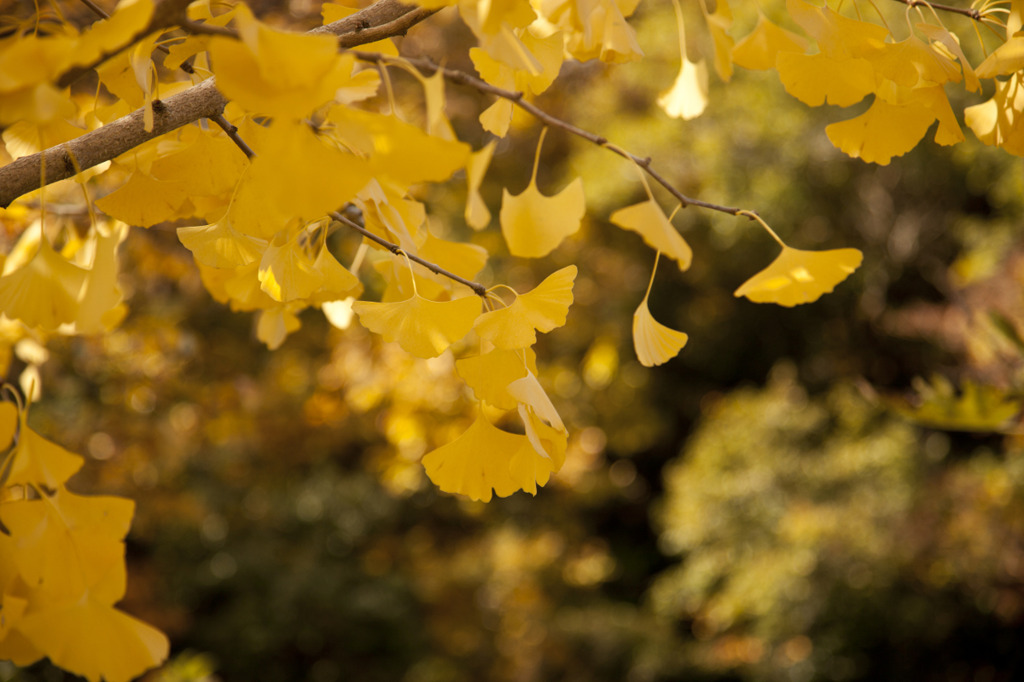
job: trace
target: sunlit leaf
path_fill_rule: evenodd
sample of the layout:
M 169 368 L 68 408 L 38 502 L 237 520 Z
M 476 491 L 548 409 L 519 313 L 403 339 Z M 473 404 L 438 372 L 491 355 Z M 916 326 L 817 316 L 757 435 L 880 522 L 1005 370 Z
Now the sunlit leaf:
M 512 382 L 526 376 L 528 371 L 536 372 L 536 357 L 532 349 L 528 348 L 523 350 L 510 350 L 496 349 L 484 354 L 460 359 L 455 364 L 457 373 L 472 390 L 476 398 L 500 409 L 508 410 L 515 409 L 519 401 L 509 393 L 508 388 Z
M 541 194 L 536 185 L 535 176 L 522 194 L 513 196 L 505 188 L 500 213 L 500 224 L 511 254 L 519 257 L 540 258 L 550 254 L 565 238 L 579 231 L 585 211 L 585 202 L 582 180 L 577 178 L 555 195 L 548 197 Z
M 688 335 L 663 325 L 655 320 L 649 309 L 646 295 L 635 312 L 633 318 L 632 330 L 634 346 L 638 358 L 642 365 L 651 367 L 663 364 L 677 355 L 688 341 Z
M 478 335 L 494 344 L 498 348 L 509 349 L 524 348 L 536 342 L 536 330 L 546 333 L 565 324 L 566 318 L 573 299 L 573 284 L 578 271 L 575 265 L 570 265 L 551 274 L 535 288 L 529 292 L 519 295 L 513 303 L 507 307 L 485 313 L 478 318 L 475 327 Z
M 674 259 L 681 271 L 689 269 L 692 259 L 692 250 L 655 201 L 649 200 L 615 211 L 609 218 L 611 222 L 621 227 L 639 233 L 650 247 Z
M 419 358 L 430 358 L 438 356 L 468 333 L 480 312 L 480 300 L 474 296 L 444 302 L 432 301 L 415 294 L 408 300 L 390 303 L 358 301 L 352 306 L 363 326 L 391 342 L 396 342 L 409 353 Z
M 735 45 L 732 50 L 732 59 L 735 64 L 747 69 L 762 70 L 775 68 L 777 55 L 781 52 L 791 52 L 802 53 L 806 50 L 807 42 L 803 37 L 782 28 L 772 22 L 763 14 L 759 14 L 758 23 L 753 31 Z
M 754 302 L 767 302 L 789 307 L 815 301 L 823 295 L 832 291 L 836 285 L 844 280 L 858 268 L 864 257 L 859 250 L 850 248 L 821 251 L 800 250 L 785 246 L 778 257 L 766 268 L 752 277 L 737 289 L 734 295 L 738 297 L 743 296 Z

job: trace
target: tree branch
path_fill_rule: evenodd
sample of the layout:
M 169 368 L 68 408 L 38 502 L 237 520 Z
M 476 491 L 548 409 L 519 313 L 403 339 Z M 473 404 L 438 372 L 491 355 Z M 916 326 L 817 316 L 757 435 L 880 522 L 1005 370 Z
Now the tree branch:
M 935 10 L 948 12 L 962 15 L 970 18 L 976 21 L 982 21 L 985 17 L 980 11 L 974 8 L 964 8 L 935 3 L 929 2 L 926 0 L 893 0 L 896 2 L 906 5 L 911 8 L 920 7 L 926 7 Z
M 497 87 L 464 72 L 440 66 L 427 59 L 405 58 L 395 58 L 380 54 L 353 50 L 352 54 L 361 60 L 385 65 L 389 63 L 405 63 L 427 73 L 441 72 L 446 79 L 510 101 L 550 127 L 559 128 L 608 150 L 632 162 L 641 168 L 685 207 L 691 205 L 733 215 L 744 213 L 744 209 L 720 205 L 693 198 L 683 194 L 651 166 L 651 158 L 641 158 L 611 143 L 605 138 L 578 127 L 554 116 L 525 100 L 523 92 L 514 92 Z
M 114 158 L 156 137 L 203 118 L 213 118 L 222 113 L 227 100 L 216 90 L 214 77 L 165 100 L 153 102 L 154 124 L 152 132 L 144 130 L 143 108 L 75 139 L 38 153 L 20 158 L 0 169 L 0 208 L 6 208 L 17 198 L 42 186 L 72 177 L 78 172 Z M 403 34 L 411 27 L 427 18 L 436 11 L 403 5 L 397 0 L 381 0 L 344 19 L 310 31 L 315 34 L 330 34 L 338 36 L 340 47 L 352 47 Z
M 332 211 L 327 214 L 333 219 L 358 232 L 368 239 L 378 244 L 397 256 L 405 256 L 410 260 L 419 264 L 438 275 L 443 276 L 468 287 L 478 296 L 485 298 L 487 294 L 486 287 L 479 283 L 464 278 L 418 256 L 404 250 L 399 246 L 380 237 L 338 211 Z

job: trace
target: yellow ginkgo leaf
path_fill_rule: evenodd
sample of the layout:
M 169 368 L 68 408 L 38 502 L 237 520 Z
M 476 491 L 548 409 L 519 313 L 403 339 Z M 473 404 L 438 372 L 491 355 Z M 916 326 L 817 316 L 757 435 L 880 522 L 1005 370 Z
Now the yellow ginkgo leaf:
M 41 485 L 52 489 L 64 484 L 70 477 L 80 469 L 84 462 L 82 457 L 67 450 L 39 435 L 25 424 L 25 415 L 22 413 L 19 437 L 11 468 L 5 483 L 9 485 Z
M 147 227 L 163 222 L 190 216 L 187 191 L 175 183 L 158 180 L 147 174 L 136 170 L 124 185 L 96 201 L 95 205 L 108 215 L 131 225 Z
M 681 68 L 672 87 L 658 98 L 657 103 L 670 117 L 690 120 L 700 116 L 705 109 L 708 101 L 708 74 L 704 59 L 696 63 L 690 61 L 687 57 L 684 20 L 681 6 L 678 0 L 672 0 L 676 16 Z
M 680 270 L 684 271 L 690 267 L 692 259 L 692 250 L 665 215 L 657 203 L 651 199 L 616 211 L 610 217 L 611 223 L 638 233 L 650 247 L 676 260 Z
M 1011 37 L 990 54 L 976 69 L 977 76 L 981 78 L 993 78 L 997 76 L 1012 74 L 1024 68 L 1024 34 L 1019 34 Z
M 931 24 L 919 23 L 914 27 L 931 40 L 943 45 L 959 61 L 963 74 L 965 86 L 970 92 L 981 92 L 981 84 L 977 73 L 972 67 L 961 47 L 957 36 L 943 27 Z
M 73 322 L 79 313 L 78 303 L 87 275 L 87 271 L 73 264 L 54 251 L 45 236 L 39 237 L 38 229 L 24 232 L 22 239 L 38 238 L 38 244 L 35 254 L 27 263 L 12 271 L 5 272 L 0 279 L 0 311 L 5 318 L 19 320 L 27 326 L 53 331 L 63 324 Z M 8 259 L 6 265 L 10 267 L 12 260 Z
M 464 215 L 467 224 L 475 230 L 481 230 L 489 225 L 491 218 L 491 214 L 479 191 L 496 146 L 496 141 L 492 141 L 471 155 L 466 167 L 467 187 L 467 201 Z
M 324 280 L 324 274 L 314 269 L 314 261 L 308 251 L 308 245 L 303 243 L 303 238 L 310 236 L 304 229 L 284 228 L 273 238 L 263 254 L 260 264 L 258 276 L 262 290 L 275 300 L 282 302 L 309 298 L 320 286 Z
M 632 331 L 635 351 L 641 364 L 647 367 L 651 367 L 663 364 L 678 354 L 688 341 L 688 335 L 682 332 L 670 328 L 661 324 L 654 319 L 648 307 L 648 299 L 646 295 L 635 312 L 633 318 Z
M 519 401 L 509 393 L 508 388 L 511 383 L 527 375 L 528 370 L 536 373 L 536 357 L 533 349 L 527 348 L 521 351 L 496 349 L 484 354 L 457 360 L 455 364 L 457 373 L 473 391 L 477 399 L 503 410 L 515 409 Z
M 566 431 L 565 426 L 553 404 L 534 374 L 528 370 L 525 376 L 510 383 L 507 388 L 508 392 L 520 403 L 527 406 L 552 427 L 560 431 Z
M 526 437 L 504 432 L 491 424 L 481 411 L 472 425 L 454 441 L 432 451 L 424 456 L 422 461 L 429 479 L 443 491 L 467 496 L 474 500 L 489 502 L 492 498 L 492 492 L 501 497 L 506 497 L 521 488 L 513 481 L 510 471 L 511 459 L 525 447 L 530 447 Z
M 92 263 L 82 291 L 78 314 L 75 321 L 75 332 L 81 334 L 96 334 L 108 331 L 121 320 L 126 312 L 126 307 L 122 304 L 123 293 L 118 281 L 118 265 L 117 250 L 128 234 L 128 226 L 119 222 L 108 226 L 97 225 L 89 242 L 92 252 Z
M 754 30 L 732 48 L 732 59 L 735 64 L 747 69 L 762 70 L 775 68 L 777 55 L 781 52 L 792 52 L 803 53 L 807 46 L 807 40 L 800 36 L 784 29 L 769 20 L 764 14 L 760 14 L 758 23 Z
M 302 324 L 293 309 L 293 305 L 287 304 L 282 304 L 267 308 L 261 311 L 257 322 L 257 338 L 261 341 L 271 350 L 275 350 L 280 347 L 289 334 L 299 329 Z
M 887 165 L 893 157 L 902 155 L 913 149 L 922 138 L 936 118 L 934 113 L 922 103 L 912 101 L 902 105 L 893 105 L 877 96 L 870 108 L 858 117 L 826 126 L 826 134 L 834 145 L 849 156 L 880 165 Z
M 108 682 L 129 682 L 145 671 L 162 663 L 169 653 L 169 641 L 160 631 L 117 609 L 88 598 L 33 612 L 23 617 L 17 625 L 17 630 L 42 651 L 58 666 L 95 682 L 102 679 Z
M 250 111 L 284 119 L 298 120 L 333 99 L 335 93 L 350 77 L 355 57 L 338 53 L 336 37 L 328 35 L 290 33 L 273 29 L 255 19 L 247 8 L 239 7 L 235 19 L 241 40 L 216 36 L 209 41 L 210 62 L 217 79 L 217 88 L 224 96 Z
M 585 210 L 585 201 L 582 180 L 578 177 L 560 192 L 550 197 L 542 195 L 536 185 L 535 173 L 525 191 L 514 196 L 504 189 L 500 217 L 501 227 L 511 254 L 519 257 L 536 258 L 547 256 L 566 238 L 579 230 Z
M 817 251 L 798 250 L 785 245 L 781 254 L 766 268 L 748 280 L 735 291 L 735 297 L 744 296 L 755 302 L 767 302 L 789 307 L 815 301 L 823 295 L 830 292 L 858 268 L 864 257 L 859 250 L 851 248 Z
M 182 244 L 193 253 L 194 258 L 200 263 L 215 268 L 233 268 L 259 261 L 268 246 L 267 240 L 257 238 L 236 230 L 233 225 L 232 212 L 229 210 L 222 219 L 213 224 L 183 227 L 177 228 L 177 235 Z
M 573 284 L 578 271 L 575 265 L 570 265 L 551 274 L 531 291 L 520 295 L 510 306 L 479 315 L 475 327 L 478 335 L 498 348 L 507 349 L 525 348 L 536 342 L 536 331 L 546 333 L 565 324 L 569 308 L 573 301 Z
M 657 103 L 670 117 L 691 120 L 700 116 L 704 111 L 708 102 L 708 76 L 706 64 L 703 60 L 695 63 L 683 57 L 681 69 L 672 87 L 658 98 Z
M 537 485 L 545 485 L 550 478 L 550 474 L 558 472 L 564 463 L 568 439 L 567 432 L 549 426 L 532 410 L 524 405 L 519 405 L 519 412 L 524 424 L 528 446 L 522 448 L 513 456 L 509 466 L 513 481 L 525 491 L 535 495 Z
M 1024 88 L 1020 74 L 1005 81 L 995 80 L 995 90 L 991 99 L 983 103 L 966 108 L 964 114 L 965 122 L 982 142 L 988 145 L 1001 147 L 1007 151 L 1018 156 L 1024 156 Z
M 419 358 L 431 358 L 439 355 L 469 332 L 480 312 L 480 300 L 475 297 L 467 297 L 444 302 L 432 301 L 415 294 L 410 298 L 401 302 L 383 303 L 359 301 L 352 306 L 364 327 L 391 342 L 396 342 L 409 353 Z
M 733 20 L 730 8 L 727 0 L 721 0 L 715 3 L 716 7 L 714 12 L 710 13 L 706 12 L 706 5 L 701 5 L 709 32 L 712 38 L 714 46 L 714 65 L 716 72 L 722 80 L 728 82 L 731 78 L 733 71 L 733 64 L 731 56 L 734 40 L 728 33 Z
M 774 65 L 787 92 L 809 106 L 819 106 L 825 103 L 840 106 L 849 106 L 859 102 L 876 89 L 875 71 L 870 62 L 861 58 L 850 58 L 838 59 L 823 53 L 808 55 L 797 52 L 778 52 Z
M 322 275 L 322 282 L 319 290 L 314 297 L 314 301 L 321 302 L 334 301 L 360 295 L 363 287 L 358 277 L 340 263 L 329 250 L 326 244 L 320 246 L 320 251 L 313 265 L 313 271 Z

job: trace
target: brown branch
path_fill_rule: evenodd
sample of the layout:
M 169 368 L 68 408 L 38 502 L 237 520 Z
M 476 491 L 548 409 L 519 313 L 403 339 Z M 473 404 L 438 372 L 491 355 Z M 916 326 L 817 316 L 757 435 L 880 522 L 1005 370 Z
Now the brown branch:
M 494 86 L 464 72 L 440 66 L 427 59 L 405 58 L 395 58 L 380 54 L 353 50 L 352 53 L 360 60 L 382 64 L 399 62 L 409 64 L 422 71 L 429 73 L 441 72 L 446 79 L 510 101 L 547 125 L 563 130 L 608 150 L 632 162 L 641 168 L 653 179 L 662 186 L 685 207 L 691 205 L 732 215 L 739 215 L 743 209 L 715 204 L 684 195 L 651 166 L 651 157 L 641 158 L 611 143 L 605 138 L 578 127 L 554 116 L 525 100 L 523 92 L 514 92 Z
M 44 185 L 72 177 L 78 172 L 114 158 L 156 137 L 203 118 L 213 119 L 223 111 L 226 101 L 216 89 L 215 79 L 211 78 L 166 100 L 154 102 L 154 126 L 152 131 L 144 130 L 142 109 L 70 141 L 38 153 L 20 158 L 0 169 L 0 208 L 6 208 L 17 198 L 40 187 L 43 165 L 46 171 Z M 379 0 L 371 6 L 339 21 L 311 31 L 336 35 L 342 47 L 356 46 L 393 36 L 402 35 L 412 26 L 430 16 L 434 11 L 404 5 L 396 0 Z
M 338 211 L 333 211 L 328 213 L 331 218 L 358 232 L 368 239 L 378 244 L 397 256 L 403 256 L 419 264 L 438 275 L 446 277 L 471 289 L 474 293 L 482 298 L 486 298 L 487 292 L 486 287 L 479 283 L 464 278 L 418 256 L 404 250 L 399 246 L 380 237 Z
M 921 7 L 925 7 L 940 11 L 963 15 L 976 21 L 981 21 L 985 18 L 981 12 L 973 8 L 964 8 L 935 3 L 929 2 L 926 0 L 893 0 L 896 2 L 906 5 L 911 8 Z

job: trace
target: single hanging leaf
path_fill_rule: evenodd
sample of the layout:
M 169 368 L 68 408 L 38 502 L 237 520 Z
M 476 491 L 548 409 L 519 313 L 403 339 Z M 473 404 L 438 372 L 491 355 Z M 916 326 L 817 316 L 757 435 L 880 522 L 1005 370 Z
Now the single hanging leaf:
M 652 200 L 648 200 L 616 211 L 610 217 L 610 221 L 617 226 L 639 233 L 650 247 L 676 260 L 680 270 L 685 271 L 690 267 L 692 259 L 692 250 L 665 215 L 657 203 Z
M 670 328 L 661 324 L 654 319 L 648 307 L 648 298 L 646 295 L 634 314 L 632 327 L 634 346 L 638 358 L 642 365 L 651 367 L 663 364 L 677 355 L 688 341 L 688 335 L 682 332 Z
M 553 404 L 536 377 L 531 371 L 527 371 L 525 376 L 510 383 L 507 388 L 508 392 L 521 404 L 525 405 L 556 430 L 565 432 L 566 428 Z
M 403 349 L 414 356 L 427 359 L 438 356 L 468 333 L 480 312 L 480 300 L 475 297 L 468 297 L 445 302 L 430 301 L 415 294 L 405 301 L 386 303 L 358 301 L 352 306 L 363 326 L 390 342 L 398 342 Z
M 689 61 L 684 55 L 681 69 L 672 87 L 658 98 L 657 103 L 670 117 L 691 120 L 700 116 L 704 111 L 708 102 L 708 74 L 705 62 L 702 60 L 696 63 Z
M 565 324 L 569 308 L 573 301 L 572 287 L 578 271 L 575 265 L 570 265 L 551 274 L 534 289 L 518 296 L 512 304 L 505 308 L 485 313 L 478 318 L 475 327 L 478 335 L 494 344 L 497 348 L 508 349 L 525 348 L 536 343 L 536 330 L 546 333 Z
M 524 192 L 514 196 L 504 189 L 500 217 L 502 231 L 512 255 L 529 258 L 540 258 L 548 255 L 567 237 L 577 232 L 581 226 L 585 210 L 585 201 L 582 180 L 578 177 L 560 192 L 550 197 L 543 196 L 537 188 L 535 176 Z
M 789 307 L 815 301 L 823 295 L 832 291 L 836 285 L 844 280 L 858 268 L 864 258 L 859 250 L 850 248 L 821 251 L 807 251 L 784 246 L 781 254 L 766 268 L 752 277 L 737 289 L 734 295 L 738 297 L 743 296 L 754 302 L 767 302 Z
M 108 331 L 121 321 L 128 310 L 122 302 L 123 292 L 118 282 L 118 267 L 117 250 L 128 234 L 128 226 L 119 222 L 106 226 L 97 225 L 91 238 L 91 244 L 94 252 L 92 265 L 85 282 L 80 302 L 78 315 L 75 321 L 75 332 L 81 334 L 96 334 Z

